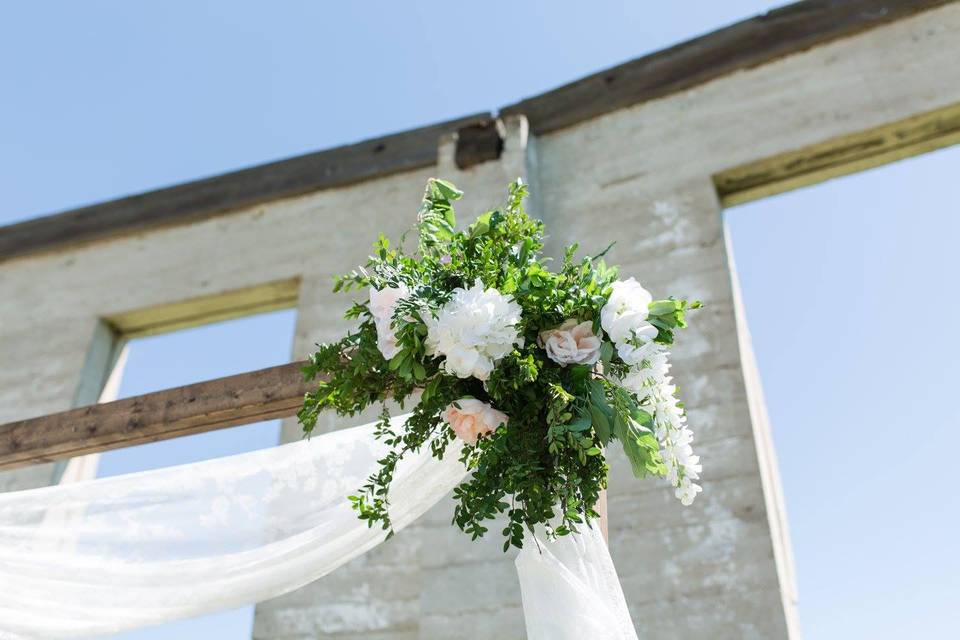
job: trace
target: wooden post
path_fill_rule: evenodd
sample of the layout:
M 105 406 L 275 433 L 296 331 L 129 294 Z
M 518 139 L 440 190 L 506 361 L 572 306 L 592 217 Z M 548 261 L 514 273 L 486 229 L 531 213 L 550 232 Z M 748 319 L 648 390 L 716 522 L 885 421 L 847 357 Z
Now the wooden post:
M 595 506 L 595 510 L 599 515 L 599 522 L 601 531 L 605 542 L 609 543 L 608 526 L 607 492 L 605 488 L 601 492 L 598 500 Z

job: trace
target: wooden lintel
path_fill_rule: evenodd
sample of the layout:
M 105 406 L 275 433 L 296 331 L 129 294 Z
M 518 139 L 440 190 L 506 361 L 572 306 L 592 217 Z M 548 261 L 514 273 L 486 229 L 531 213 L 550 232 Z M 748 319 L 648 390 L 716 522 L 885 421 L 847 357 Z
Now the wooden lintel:
M 107 403 L 92 405 L 53 414 L 0 425 L 0 470 L 8 469 L 246 424 L 294 415 L 302 405 L 304 394 L 316 388 L 316 382 L 305 382 L 300 368 L 306 363 L 298 362 L 150 393 Z
M 154 335 L 266 312 L 295 307 L 299 294 L 300 278 L 290 278 L 285 280 L 270 282 L 234 290 L 225 291 L 165 304 L 108 315 L 103 319 L 126 339 Z
M 860 132 L 832 139 L 793 151 L 732 168 L 715 175 L 714 180 L 722 205 L 729 207 L 806 186 L 960 143 L 960 102 L 903 120 Z
M 603 71 L 501 109 L 499 115 L 524 114 L 529 119 L 531 133 L 542 135 L 624 108 L 656 99 L 704 84 L 735 72 L 749 70 L 788 56 L 793 55 L 949 4 L 957 0 L 805 0 L 774 9 L 766 13 Z

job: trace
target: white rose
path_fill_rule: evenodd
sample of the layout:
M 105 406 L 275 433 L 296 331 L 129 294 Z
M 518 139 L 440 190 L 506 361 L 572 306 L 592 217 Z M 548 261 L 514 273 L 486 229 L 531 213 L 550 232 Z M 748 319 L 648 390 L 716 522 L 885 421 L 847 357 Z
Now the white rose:
M 443 365 L 444 371 L 461 378 L 474 377 L 480 380 L 488 380 L 497 361 L 511 351 L 514 345 L 520 341 L 518 330 L 521 308 L 515 301 L 494 289 L 485 289 L 478 279 L 472 288 L 455 288 L 452 298 L 439 310 L 436 317 L 427 319 L 428 333 L 425 345 L 427 354 L 446 357 Z
M 377 345 L 379 350 L 385 359 L 389 360 L 399 353 L 401 349 L 397 342 L 397 338 L 391 326 L 392 319 L 387 318 L 375 321 L 377 333 Z
M 409 289 L 402 284 L 398 287 L 386 287 L 380 291 L 371 287 L 369 290 L 369 296 L 370 302 L 369 306 L 371 314 L 377 319 L 391 319 L 395 309 L 399 301 L 405 298 L 410 294 Z
M 613 283 L 611 292 L 606 303 L 601 310 L 601 324 L 603 328 L 613 341 L 617 343 L 623 342 L 631 337 L 633 330 L 643 330 L 647 324 L 648 308 L 652 298 L 651 294 L 638 283 L 633 277 L 626 280 Z
M 369 291 L 370 304 L 369 305 L 370 311 L 374 318 L 377 332 L 377 346 L 384 358 L 388 360 L 394 357 L 400 350 L 395 333 L 392 326 L 394 312 L 398 303 L 409 295 L 409 289 L 402 283 L 400 287 L 387 287 L 381 290 L 377 290 L 371 287 Z
M 592 332 L 592 322 L 588 321 L 580 323 L 575 319 L 568 319 L 557 328 L 541 331 L 538 338 L 538 343 L 546 352 L 548 357 L 555 362 L 564 366 L 571 364 L 594 364 L 600 357 L 601 340 Z

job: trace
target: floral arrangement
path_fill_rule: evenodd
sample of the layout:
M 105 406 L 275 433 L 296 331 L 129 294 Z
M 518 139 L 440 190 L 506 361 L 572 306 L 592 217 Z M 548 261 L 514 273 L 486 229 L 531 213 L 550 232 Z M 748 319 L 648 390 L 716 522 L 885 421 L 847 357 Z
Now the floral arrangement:
M 621 444 L 636 476 L 666 477 L 682 504 L 690 504 L 701 489 L 695 482 L 702 468 L 691 447 L 692 435 L 669 375 L 668 351 L 678 329 L 685 327 L 685 311 L 701 305 L 673 298 L 656 300 L 634 279 L 618 280 L 617 269 L 604 265 L 602 254 L 575 259 L 577 246 L 568 247 L 556 273 L 541 255 L 545 225 L 524 213 L 525 184 L 512 183 L 505 206 L 483 213 L 467 229 L 457 232 L 453 204 L 463 194 L 447 181 L 431 179 L 418 214 L 416 250 L 394 247 L 381 235 L 366 267 L 336 279 L 335 291 L 367 288 L 369 300 L 354 303 L 346 315 L 360 325 L 338 342 L 320 345 L 303 371 L 308 378 L 324 377 L 317 390 L 307 395 L 298 419 L 309 435 L 321 411 L 330 408 L 351 417 L 375 403 L 384 404 L 376 434 L 390 447 L 378 470 L 351 500 L 360 518 L 391 532 L 388 491 L 396 466 L 405 453 L 427 446 L 440 459 L 456 437 L 464 441 L 460 459 L 473 473 L 455 491 L 454 523 L 475 539 L 487 532 L 488 520 L 505 516 L 504 549 L 522 546 L 525 531 L 542 524 L 550 535 L 566 535 L 597 516 L 594 508 L 608 480 L 604 449 L 615 440 Z M 402 430 L 391 428 L 386 400 L 417 400 Z

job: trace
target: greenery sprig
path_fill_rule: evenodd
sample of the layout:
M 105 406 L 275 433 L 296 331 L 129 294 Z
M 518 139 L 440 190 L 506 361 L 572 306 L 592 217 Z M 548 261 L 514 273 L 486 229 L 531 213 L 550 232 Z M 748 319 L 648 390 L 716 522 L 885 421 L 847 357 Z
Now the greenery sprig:
M 463 397 L 478 399 L 510 417 L 508 421 L 462 449 L 461 459 L 472 473 L 455 491 L 454 524 L 475 539 L 487 533 L 490 520 L 503 517 L 504 550 L 522 546 L 525 533 L 542 524 L 550 535 L 567 535 L 598 515 L 593 508 L 607 484 L 608 467 L 603 450 L 614 440 L 621 442 L 636 476 L 668 476 L 664 439 L 659 437 L 653 401 L 619 383 L 631 370 L 612 341 L 604 341 L 596 363 L 562 364 L 550 358 L 540 342 L 540 333 L 572 319 L 592 323 L 593 334 L 602 336 L 600 313 L 617 278 L 617 269 L 605 265 L 601 254 L 576 259 L 577 245 L 568 247 L 555 273 L 542 255 L 544 224 L 524 213 L 527 187 L 520 180 L 510 185 L 505 205 L 482 214 L 468 228 L 458 231 L 453 204 L 463 194 L 447 181 L 430 179 L 417 219 L 417 247 L 410 254 L 381 235 L 366 266 L 336 279 L 334 291 L 395 289 L 405 292 L 386 321 L 395 341 L 385 357 L 382 332 L 368 301 L 354 302 L 345 315 L 359 325 L 339 341 L 320 345 L 303 371 L 308 379 L 323 378 L 315 391 L 307 395 L 298 416 L 306 434 L 312 433 L 321 411 L 331 409 L 348 417 L 391 399 L 403 406 L 416 399 L 404 428 L 392 428 L 384 405 L 376 433 L 390 448 L 377 470 L 350 500 L 359 517 L 392 533 L 389 511 L 389 488 L 398 462 L 407 453 L 428 446 L 435 457 L 443 457 L 456 436 L 441 414 Z M 429 325 L 455 292 L 478 283 L 511 298 L 521 309 L 517 341 L 485 379 L 452 375 L 429 343 Z M 685 312 L 700 305 L 670 298 L 650 303 L 647 322 L 656 328 L 656 344 L 671 345 L 676 330 L 686 326 Z

